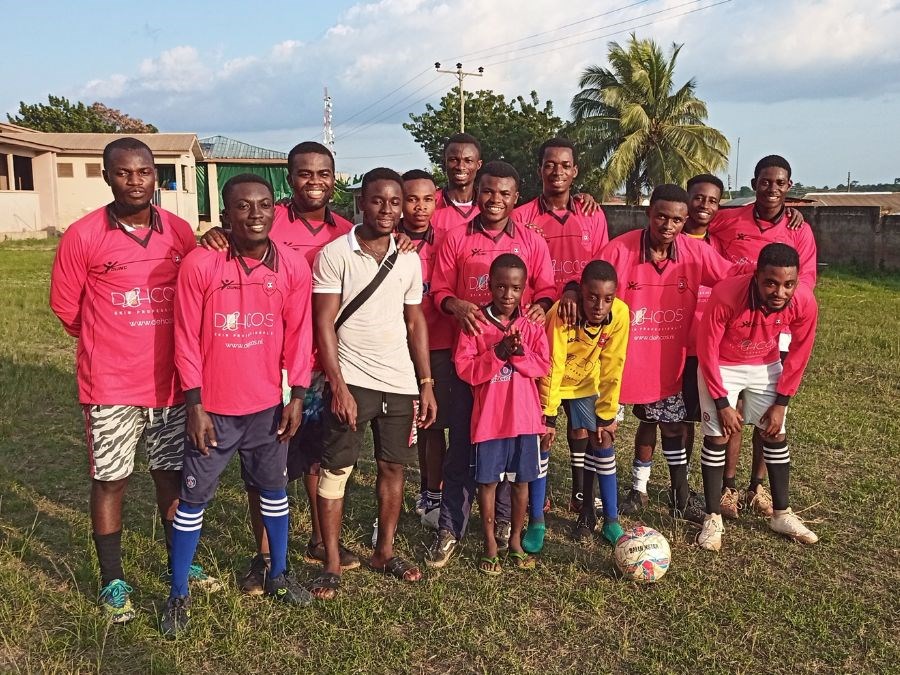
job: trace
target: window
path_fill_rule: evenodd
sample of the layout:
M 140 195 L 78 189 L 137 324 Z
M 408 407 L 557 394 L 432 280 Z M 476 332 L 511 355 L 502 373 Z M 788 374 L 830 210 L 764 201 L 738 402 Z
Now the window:
M 102 177 L 101 167 L 101 163 L 85 163 L 85 173 L 87 178 L 98 178 Z
M 57 163 L 57 173 L 58 177 L 63 178 L 70 178 L 74 177 L 73 163 Z

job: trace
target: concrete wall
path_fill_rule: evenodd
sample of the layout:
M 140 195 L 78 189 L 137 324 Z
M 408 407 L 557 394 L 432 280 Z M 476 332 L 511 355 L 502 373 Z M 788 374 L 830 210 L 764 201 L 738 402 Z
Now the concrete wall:
M 36 191 L 0 191 L 0 240 L 7 238 L 6 235 L 16 235 L 16 238 L 31 237 L 37 238 L 42 226 L 41 219 L 40 197 Z
M 891 271 L 900 271 L 900 215 L 881 216 L 879 207 L 824 207 L 803 207 L 799 209 L 812 228 L 817 243 L 818 263 L 835 264 L 856 264 L 867 267 Z M 604 205 L 603 209 L 607 219 L 610 239 L 629 230 L 644 227 L 646 223 L 646 207 Z

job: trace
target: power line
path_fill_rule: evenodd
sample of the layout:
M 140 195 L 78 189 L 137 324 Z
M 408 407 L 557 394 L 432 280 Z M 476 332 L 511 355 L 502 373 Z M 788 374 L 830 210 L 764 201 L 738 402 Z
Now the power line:
M 363 113 L 402 89 L 420 77 L 431 71 L 430 68 L 426 68 L 393 90 L 389 92 L 380 98 L 361 109 L 343 121 L 337 124 L 336 127 L 340 127 L 346 125 L 351 120 Z
M 349 131 L 343 136 L 342 140 L 372 126 L 393 113 L 396 108 L 400 107 L 410 98 L 431 85 L 435 82 L 441 79 L 441 75 L 438 75 L 424 85 L 414 90 L 409 94 L 392 105 L 378 113 L 376 113 L 374 117 Z M 408 105 L 411 107 L 420 101 L 416 101 Z

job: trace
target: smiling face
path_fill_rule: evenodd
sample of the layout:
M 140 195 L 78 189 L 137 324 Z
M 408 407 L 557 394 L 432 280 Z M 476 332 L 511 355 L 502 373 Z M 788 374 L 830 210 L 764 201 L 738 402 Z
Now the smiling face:
M 294 156 L 289 169 L 289 181 L 293 191 L 293 199 L 298 208 L 304 213 L 316 211 L 325 207 L 332 198 L 335 184 L 334 167 L 332 161 L 328 156 L 317 153 L 303 153 Z
M 575 164 L 571 149 L 564 147 L 547 147 L 544 151 L 539 173 L 543 187 L 543 193 L 548 196 L 554 196 L 568 193 L 574 180 L 578 174 L 578 168 Z
M 477 147 L 469 143 L 452 143 L 447 146 L 444 155 L 444 167 L 449 183 L 455 187 L 462 187 L 470 185 L 474 182 L 477 172 L 482 167 L 482 161 Z
M 616 281 L 592 279 L 581 285 L 582 306 L 583 314 L 587 322 L 595 326 L 601 325 L 608 318 L 616 293 L 617 285 Z
M 480 178 L 477 188 L 476 201 L 480 209 L 483 224 L 488 227 L 505 221 L 512 212 L 518 199 L 518 192 L 516 182 L 513 178 L 485 175 Z
M 248 182 L 235 184 L 228 192 L 223 213 L 223 220 L 230 228 L 232 241 L 239 252 L 255 248 L 266 241 L 274 219 L 274 198 L 267 186 L 257 182 Z
M 716 185 L 709 183 L 698 183 L 691 186 L 688 192 L 690 199 L 688 206 L 688 214 L 692 222 L 696 225 L 707 228 L 719 210 L 719 203 L 721 196 L 721 192 Z
M 796 290 L 798 281 L 798 267 L 778 267 L 771 265 L 767 265 L 757 270 L 755 280 L 759 294 L 767 308 L 771 311 L 779 311 L 785 308 Z
M 787 193 L 793 185 L 787 170 L 781 167 L 765 167 L 760 172 L 758 176 L 751 181 L 751 185 L 755 191 L 757 205 L 764 207 L 768 210 L 776 211 L 783 208 Z
M 145 150 L 116 149 L 110 154 L 108 164 L 103 171 L 103 177 L 112 190 L 114 200 L 120 213 L 134 213 L 150 207 L 157 179 L 153 157 Z
M 402 213 L 403 195 L 401 185 L 393 180 L 381 179 L 370 182 L 360 196 L 359 207 L 362 213 L 364 224 L 382 236 L 391 234 L 399 223 Z
M 505 316 L 510 316 L 519 305 L 526 284 L 526 274 L 524 269 L 509 267 L 499 267 L 490 275 L 489 284 L 494 306 Z
M 650 238 L 653 245 L 671 244 L 682 230 L 688 214 L 688 208 L 685 203 L 677 201 L 658 200 L 649 206 L 648 213 Z
M 410 230 L 424 230 L 429 225 L 436 206 L 436 187 L 433 181 L 425 179 L 404 180 L 403 191 L 403 221 Z

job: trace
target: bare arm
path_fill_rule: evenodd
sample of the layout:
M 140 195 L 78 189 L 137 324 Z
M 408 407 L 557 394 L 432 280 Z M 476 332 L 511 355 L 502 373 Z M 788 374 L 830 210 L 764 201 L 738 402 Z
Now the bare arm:
M 407 303 L 404 307 L 404 314 L 407 330 L 407 341 L 410 354 L 419 380 L 432 378 L 430 367 L 430 355 L 428 341 L 427 323 L 420 304 L 411 305 Z M 437 408 L 432 382 L 421 383 L 419 416 L 417 420 L 418 426 L 425 428 L 431 425 L 436 418 Z
M 339 364 L 337 337 L 334 325 L 341 303 L 341 295 L 336 293 L 313 293 L 312 297 L 316 344 L 320 363 L 327 377 L 332 393 L 331 410 L 336 417 L 355 431 L 357 410 L 356 403 L 343 379 Z

